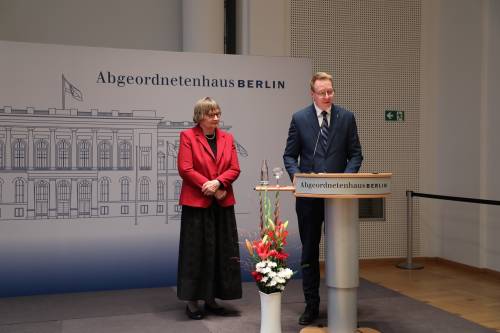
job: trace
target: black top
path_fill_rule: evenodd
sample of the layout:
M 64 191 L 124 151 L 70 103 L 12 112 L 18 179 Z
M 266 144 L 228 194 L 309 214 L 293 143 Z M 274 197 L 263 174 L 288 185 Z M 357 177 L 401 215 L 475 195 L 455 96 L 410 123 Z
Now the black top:
M 217 148 L 216 139 L 216 135 L 214 132 L 213 136 L 208 137 L 206 134 L 205 137 L 207 140 L 207 141 L 211 148 L 214 155 L 215 156 L 217 156 Z

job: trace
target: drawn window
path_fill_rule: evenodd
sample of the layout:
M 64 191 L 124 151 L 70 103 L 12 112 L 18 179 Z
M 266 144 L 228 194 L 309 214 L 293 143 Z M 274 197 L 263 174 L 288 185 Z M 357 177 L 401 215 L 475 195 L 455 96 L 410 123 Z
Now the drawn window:
M 158 181 L 157 186 L 157 191 L 158 201 L 164 201 L 165 199 L 165 182 L 163 181 Z
M 71 196 L 71 191 L 70 184 L 66 181 L 62 181 L 58 183 L 57 190 L 57 201 L 69 201 Z
M 109 215 L 109 206 L 101 206 L 100 209 L 100 215 Z
M 151 147 L 140 147 L 140 169 L 143 170 L 151 170 Z
M 71 187 L 68 181 L 63 180 L 58 183 L 56 188 L 57 204 L 57 215 L 60 216 L 69 216 L 70 214 L 70 207 L 71 191 Z
M 128 178 L 123 178 L 120 180 L 121 188 L 121 201 L 129 201 L 129 182 Z
M 91 210 L 92 185 L 87 181 L 82 181 L 78 186 L 78 215 L 83 217 L 87 217 L 90 216 Z
M 79 162 L 78 166 L 83 169 L 87 169 L 91 168 L 91 145 L 89 141 L 87 140 L 82 140 L 79 144 L 78 149 L 79 147 L 79 158 L 78 162 Z
M 36 201 L 47 201 L 48 199 L 48 183 L 44 181 L 40 181 L 37 185 L 36 188 L 35 197 Z
M 140 179 L 139 188 L 140 191 L 139 196 L 139 200 L 142 201 L 148 201 L 149 199 L 149 179 L 145 177 L 144 177 Z
M 23 217 L 24 215 L 24 208 L 15 208 L 14 212 L 14 216 L 17 217 Z
M 122 141 L 119 146 L 119 168 L 122 169 L 131 169 L 131 155 L 132 157 L 131 147 L 130 143 L 126 141 Z
M 112 160 L 112 148 L 111 144 L 107 141 L 104 141 L 99 144 L 98 149 L 98 163 L 99 161 L 98 168 L 101 169 L 111 169 L 112 165 L 111 166 Z
M 110 182 L 108 178 L 102 178 L 100 182 L 100 201 L 103 202 L 108 202 L 109 200 L 109 188 Z
M 21 179 L 17 179 L 15 182 L 15 203 L 24 203 L 25 181 Z
M 4 169 L 5 167 L 5 155 L 4 157 L 5 152 L 4 145 L 3 141 L 0 141 L 0 169 Z
M 166 157 L 164 153 L 160 152 L 159 154 L 158 152 L 158 169 L 161 170 L 166 170 Z
M 180 194 L 181 190 L 182 182 L 181 180 L 177 180 L 175 181 L 174 194 L 174 199 L 177 200 L 180 198 Z
M 57 156 L 56 158 L 57 168 L 60 169 L 69 169 L 70 167 L 70 147 L 69 143 L 65 140 L 60 140 L 62 141 L 59 141 L 56 148 L 56 152 Z
M 47 169 L 49 165 L 49 145 L 47 141 L 45 140 L 40 140 L 35 143 L 35 168 L 38 169 Z
M 25 169 L 26 167 L 26 146 L 25 142 L 21 139 L 16 139 L 16 140 L 13 145 L 13 152 L 14 150 L 13 159 L 14 164 L 13 167 L 15 169 Z
M 79 184 L 79 199 L 82 200 L 91 200 L 91 185 L 89 182 L 85 181 Z

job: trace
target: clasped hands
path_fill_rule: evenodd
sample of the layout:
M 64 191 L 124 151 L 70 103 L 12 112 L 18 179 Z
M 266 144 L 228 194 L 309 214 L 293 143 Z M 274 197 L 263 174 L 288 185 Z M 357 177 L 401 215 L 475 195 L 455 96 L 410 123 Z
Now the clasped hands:
M 202 193 L 207 196 L 214 196 L 217 200 L 221 200 L 225 198 L 227 191 L 219 189 L 221 183 L 216 179 L 205 182 L 202 186 Z

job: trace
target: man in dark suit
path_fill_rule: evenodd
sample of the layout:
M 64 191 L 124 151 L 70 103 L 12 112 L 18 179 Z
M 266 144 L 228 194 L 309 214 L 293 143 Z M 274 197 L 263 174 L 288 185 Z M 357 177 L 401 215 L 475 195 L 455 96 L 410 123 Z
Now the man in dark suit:
M 332 76 L 326 73 L 318 72 L 311 79 L 310 86 L 313 103 L 293 115 L 289 129 L 287 141 L 283 157 L 286 169 L 292 181 L 296 173 L 353 173 L 358 172 L 363 158 L 354 113 L 334 104 L 335 93 Z M 311 324 L 318 316 L 320 299 L 319 294 L 320 275 L 319 262 L 319 246 L 324 215 L 324 199 L 318 198 L 296 198 L 296 210 L 302 247 L 301 261 L 303 280 L 303 289 L 306 305 L 305 312 L 299 317 L 299 324 L 304 325 Z

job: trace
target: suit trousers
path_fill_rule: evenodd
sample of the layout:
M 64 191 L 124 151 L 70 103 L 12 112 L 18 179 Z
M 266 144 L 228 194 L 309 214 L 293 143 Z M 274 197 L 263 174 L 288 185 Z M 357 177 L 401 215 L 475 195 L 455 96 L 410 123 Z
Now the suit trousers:
M 319 292 L 320 278 L 319 255 L 319 246 L 321 239 L 323 220 L 324 222 L 324 199 L 320 198 L 296 198 L 296 211 L 298 220 L 299 232 L 302 245 L 301 263 L 303 280 L 303 291 L 306 303 L 311 306 L 315 307 L 319 306 L 320 300 Z

